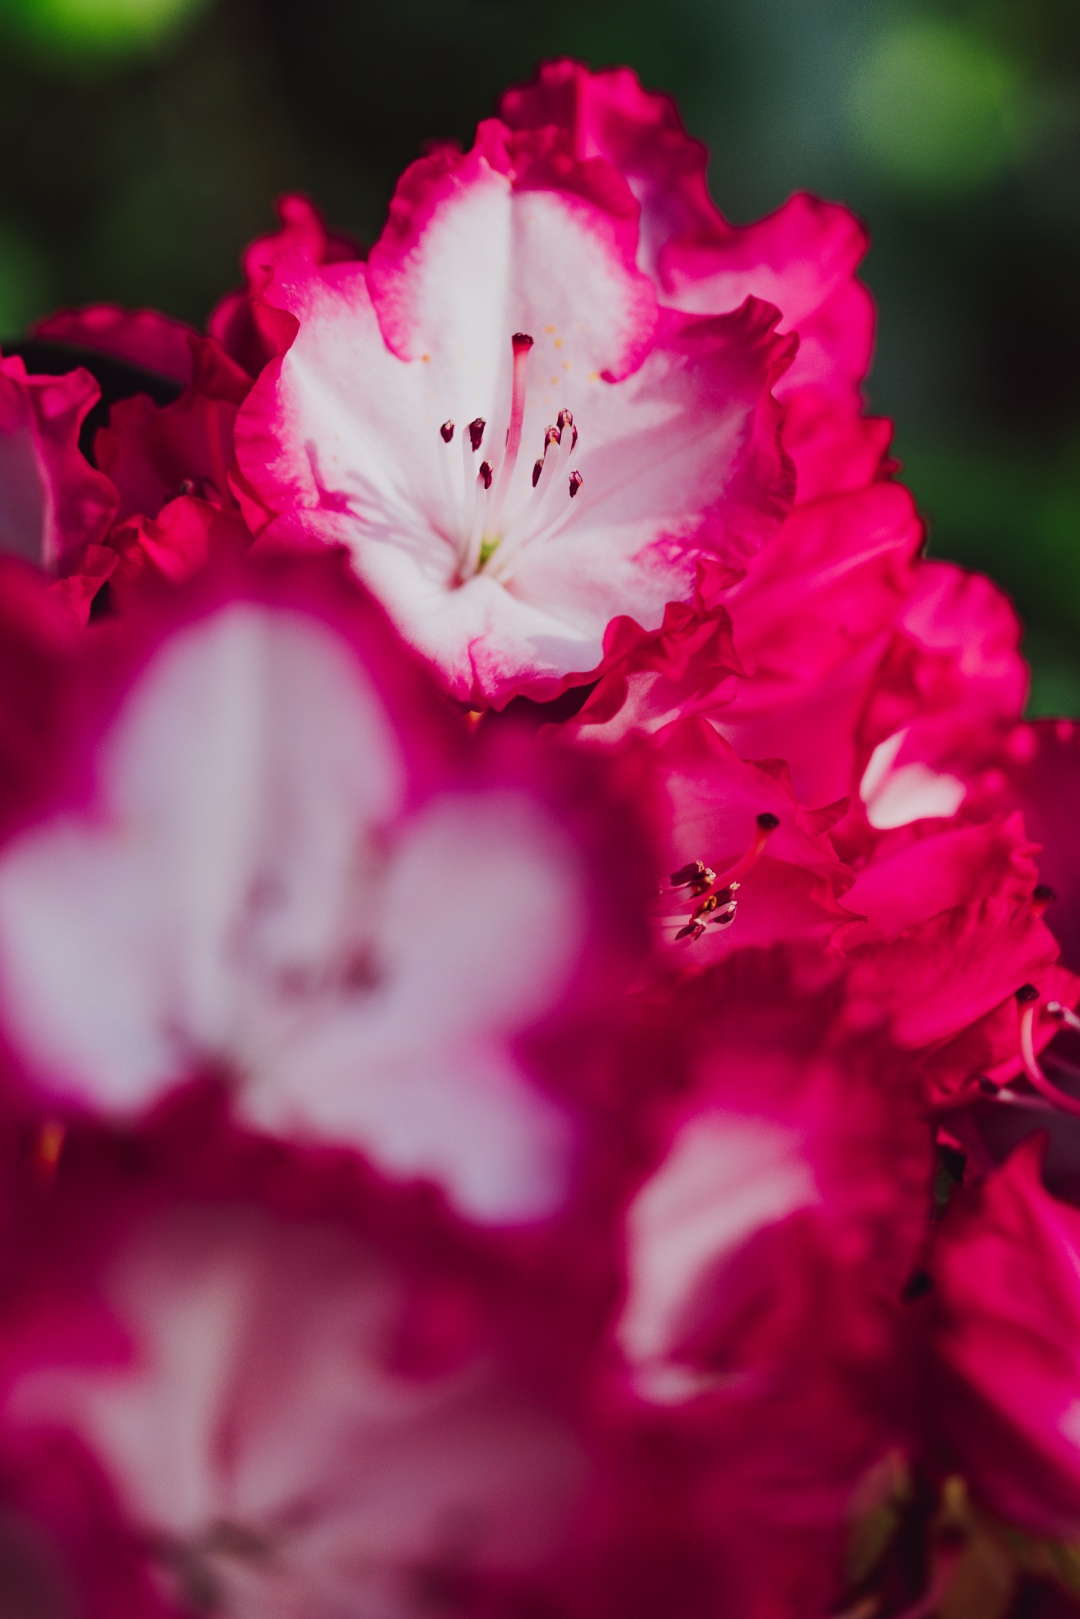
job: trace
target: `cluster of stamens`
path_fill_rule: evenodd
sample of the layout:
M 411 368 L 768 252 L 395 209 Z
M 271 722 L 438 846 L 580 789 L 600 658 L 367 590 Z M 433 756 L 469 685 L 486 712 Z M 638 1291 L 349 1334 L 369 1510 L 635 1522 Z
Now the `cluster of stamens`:
M 779 824 L 779 818 L 770 812 L 763 812 L 756 817 L 756 830 L 750 846 L 736 862 L 720 875 L 699 859 L 690 862 L 671 874 L 669 879 L 673 890 L 687 889 L 687 896 L 697 901 L 686 923 L 675 934 L 676 941 L 687 937 L 693 943 L 702 936 L 710 924 L 721 929 L 729 927 L 735 920 L 738 906 L 737 893 L 741 885 L 739 879 L 757 862 L 770 836 Z
M 512 340 L 513 364 L 511 410 L 504 451 L 497 463 L 485 458 L 475 468 L 475 458 L 482 448 L 487 424 L 483 417 L 470 421 L 461 435 L 466 497 L 461 574 L 464 578 L 482 570 L 501 542 L 499 524 L 520 451 L 525 407 L 527 357 L 535 341 L 526 333 L 514 333 Z M 566 476 L 569 499 L 574 499 L 584 483 L 580 471 L 569 469 L 569 461 L 579 437 L 570 409 L 560 409 L 555 423 L 545 430 L 542 452 L 534 463 L 531 480 L 533 494 L 529 509 L 534 523 L 546 513 L 550 491 Z M 449 446 L 455 437 L 456 423 L 447 419 L 438 430 L 442 441 Z

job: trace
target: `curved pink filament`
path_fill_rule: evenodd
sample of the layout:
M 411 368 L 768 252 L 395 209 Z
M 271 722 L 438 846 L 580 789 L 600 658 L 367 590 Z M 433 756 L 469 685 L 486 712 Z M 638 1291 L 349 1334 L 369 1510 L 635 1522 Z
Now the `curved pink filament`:
M 1041 1067 L 1034 1045 L 1034 1025 L 1039 1006 L 1038 1002 L 1032 1002 L 1025 1006 L 1021 1014 L 1019 1037 L 1021 1057 L 1026 1076 L 1037 1091 L 1062 1110 L 1076 1116 L 1080 1116 L 1080 1100 L 1059 1089 L 1047 1076 Z

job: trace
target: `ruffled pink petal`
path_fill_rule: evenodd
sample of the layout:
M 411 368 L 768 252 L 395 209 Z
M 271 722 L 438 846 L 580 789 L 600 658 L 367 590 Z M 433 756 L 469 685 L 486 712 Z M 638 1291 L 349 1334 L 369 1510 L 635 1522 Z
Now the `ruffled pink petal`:
M 288 194 L 278 199 L 276 206 L 282 229 L 252 243 L 245 251 L 242 263 L 246 284 L 243 290 L 227 294 L 209 315 L 207 332 L 253 378 L 277 352 L 273 331 L 268 329 L 259 300 L 280 257 L 298 249 L 308 253 L 316 264 L 363 258 L 362 249 L 350 237 L 329 230 L 319 210 L 304 195 Z
M 1043 1142 L 1031 1139 L 955 1212 L 940 1233 L 933 1262 L 937 1299 L 935 1348 L 941 1370 L 935 1385 L 934 1415 L 948 1456 L 959 1462 L 977 1497 L 993 1512 L 1024 1529 L 1070 1542 L 1080 1533 L 1080 1367 L 1077 1357 L 1080 1328 L 1080 1212 L 1046 1193 L 1040 1181 Z
M 507 90 L 500 103 L 500 115 L 512 130 L 538 130 L 552 125 L 565 132 L 577 159 L 603 158 L 624 176 L 642 209 L 638 261 L 654 279 L 661 249 L 673 237 L 689 231 L 723 227 L 723 222 L 709 195 L 707 184 L 707 152 L 702 145 L 688 137 L 674 102 L 666 96 L 645 91 L 632 69 L 620 68 L 594 73 L 578 62 L 563 59 L 542 64 L 533 83 Z
M 751 294 L 774 304 L 781 312 L 780 331 L 799 333 L 799 352 L 778 391 L 783 397 L 805 386 L 820 388 L 842 399 L 856 397 L 867 372 L 873 346 L 874 308 L 869 292 L 854 274 L 869 245 L 865 229 L 847 209 L 798 192 L 776 212 L 759 222 L 669 243 L 661 258 L 661 283 L 666 301 L 701 314 L 735 308 Z
M 99 395 L 98 385 L 86 370 L 79 369 L 62 376 L 28 376 L 20 357 L 0 359 L 0 550 L 51 570 L 65 572 L 84 547 L 102 539 L 116 510 L 117 493 L 109 478 L 91 467 L 78 448 L 79 428 Z
M 191 338 L 199 336 L 194 328 L 151 309 L 128 310 L 116 305 L 104 304 L 59 311 L 35 323 L 31 331 L 35 337 L 84 348 L 126 361 L 186 385 L 192 377 Z

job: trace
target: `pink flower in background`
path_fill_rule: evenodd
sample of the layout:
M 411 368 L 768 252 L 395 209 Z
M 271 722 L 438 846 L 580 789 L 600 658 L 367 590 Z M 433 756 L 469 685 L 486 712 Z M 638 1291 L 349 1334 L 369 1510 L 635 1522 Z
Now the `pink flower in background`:
M 962 1467 L 980 1498 L 995 1512 L 1026 1529 L 1071 1541 L 1080 1533 L 1080 1365 L 1077 1360 L 1080 1322 L 1080 1212 L 1046 1192 L 1040 1181 L 1042 1142 L 1029 1140 L 955 1211 L 939 1233 L 934 1253 L 935 1303 L 934 1351 L 939 1369 L 932 1412 L 952 1464 Z
M 287 1138 L 357 1147 L 390 1176 L 433 1179 L 463 1213 L 496 1224 L 552 1216 L 568 1203 L 585 1137 L 571 1097 L 576 1062 L 597 1062 L 594 1026 L 635 947 L 638 871 L 628 843 L 609 840 L 602 783 L 583 766 L 564 781 L 511 748 L 502 762 L 464 759 L 461 736 L 368 602 L 358 597 L 334 563 L 314 561 L 257 574 L 133 626 L 121 641 L 90 648 L 69 677 L 90 694 L 81 731 L 44 739 L 83 761 L 84 779 L 0 850 L 0 956 L 4 961 L 3 1024 L 19 1063 L 48 1096 L 114 1117 L 137 1118 L 174 1087 L 199 1076 L 222 1075 L 245 1122 Z M 573 1042 L 555 1058 L 562 1096 L 520 1042 L 530 1029 Z M 588 816 L 600 819 L 611 883 L 588 847 Z
M 276 202 L 281 230 L 255 241 L 246 249 L 242 260 L 246 284 L 243 290 L 227 294 L 212 311 L 207 324 L 210 336 L 253 377 L 276 355 L 280 317 L 266 305 L 261 296 L 271 280 L 277 260 L 300 249 L 319 265 L 363 258 L 359 245 L 347 236 L 329 230 L 317 209 L 303 195 L 287 194 Z
M 181 396 L 171 405 L 157 406 L 146 394 L 138 394 L 112 406 L 108 426 L 97 431 L 94 448 L 96 464 L 112 481 L 119 493 L 118 521 L 139 515 L 154 519 L 166 502 L 183 495 L 194 495 L 219 506 L 237 504 L 229 486 L 233 457 L 233 429 L 237 410 L 250 388 L 250 379 L 212 339 L 191 338 L 192 377 Z
M 31 1244 L 65 1281 L 64 1297 L 51 1296 L 32 1275 L 5 1300 L 9 1326 L 0 1360 L 0 1479 L 19 1518 L 49 1548 L 59 1571 L 78 1569 L 80 1610 L 104 1617 L 124 1585 L 134 1613 L 168 1616 L 219 1611 L 238 1619 L 335 1619 L 346 1613 L 408 1614 L 425 1611 L 435 1592 L 471 1611 L 514 1613 L 566 1579 L 592 1463 L 582 1423 L 580 1349 L 548 1332 L 537 1306 L 485 1277 L 435 1229 L 385 1237 L 385 1218 L 297 1217 L 243 1197 L 195 1197 L 159 1179 L 133 1195 L 121 1176 L 94 1171 L 92 1157 Z M 111 1547 L 104 1569 L 85 1554 L 88 1519 Z
M 637 207 L 623 179 L 603 160 L 577 161 L 555 130 L 516 135 L 492 120 L 468 155 L 446 148 L 407 171 L 367 265 L 316 265 L 302 255 L 281 256 L 263 299 L 293 316 L 297 333 L 277 364 L 264 371 L 240 413 L 236 437 L 241 472 L 267 510 L 266 539 L 341 543 L 404 634 L 435 666 L 452 694 L 469 703 L 502 706 L 516 694 L 550 698 L 597 667 L 608 623 L 621 611 L 658 626 L 666 603 L 692 596 L 699 560 L 739 566 L 770 536 L 791 498 L 789 469 L 777 443 L 778 417 L 768 391 L 792 352 L 774 333 L 775 312 L 752 300 L 730 314 L 695 318 L 659 308 L 654 286 L 636 267 Z
M 829 1613 L 842 1592 L 850 1507 L 860 1478 L 891 1446 L 909 1444 L 908 1365 L 899 1297 L 917 1256 L 928 1188 L 927 1126 L 919 1119 L 912 1069 L 878 1029 L 853 1037 L 844 1017 L 844 975 L 838 963 L 814 951 L 748 951 L 689 979 L 675 990 L 671 1009 L 690 1079 L 686 1087 L 655 1105 L 652 1163 L 626 1208 L 628 1291 L 614 1332 L 640 1403 L 633 1419 L 672 1495 L 672 1534 L 684 1536 L 679 1554 L 727 1615 L 751 1616 Z

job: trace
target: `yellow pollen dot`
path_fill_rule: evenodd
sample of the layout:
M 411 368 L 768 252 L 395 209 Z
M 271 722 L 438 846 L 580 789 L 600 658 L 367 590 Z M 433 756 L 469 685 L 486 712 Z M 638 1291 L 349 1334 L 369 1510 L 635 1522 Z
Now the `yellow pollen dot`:
M 558 349 L 563 346 L 563 339 L 557 337 L 554 342 L 554 348 Z
M 426 353 L 421 356 L 423 363 L 430 363 L 430 355 Z
M 556 327 L 552 324 L 548 324 L 545 328 L 545 332 L 549 335 L 554 333 Z
M 551 386 L 556 386 L 558 382 L 558 376 L 552 376 L 551 381 Z

